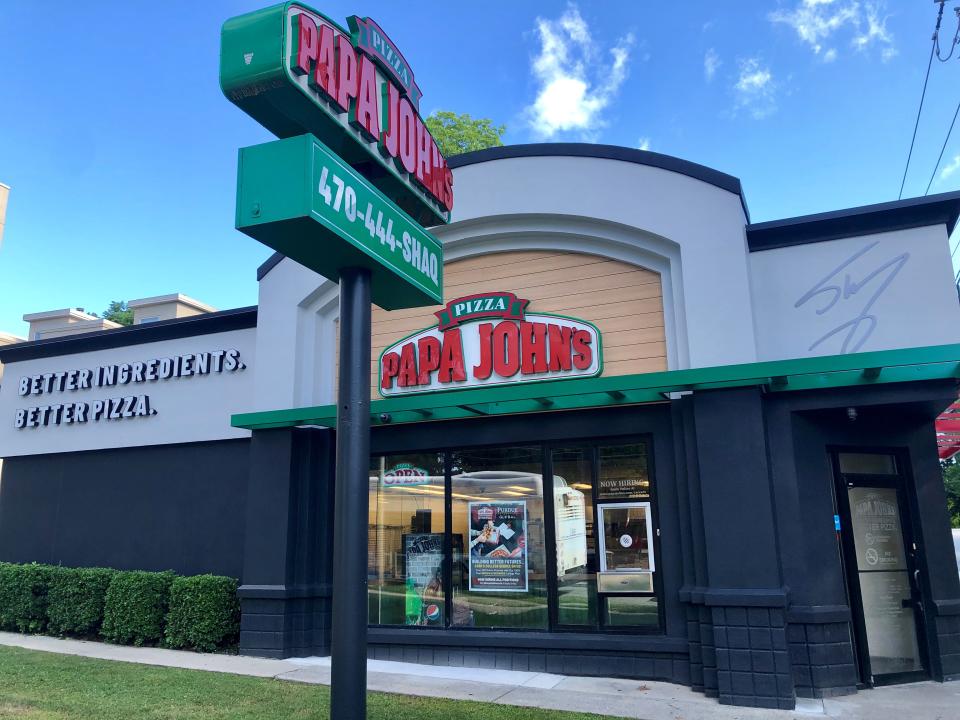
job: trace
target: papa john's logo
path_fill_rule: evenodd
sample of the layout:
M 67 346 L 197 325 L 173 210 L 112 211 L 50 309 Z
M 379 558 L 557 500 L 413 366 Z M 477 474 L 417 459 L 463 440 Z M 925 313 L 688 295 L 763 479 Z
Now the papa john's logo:
M 600 375 L 602 367 L 601 334 L 593 324 L 581 319 L 555 315 L 526 313 L 529 300 L 519 298 L 512 292 L 500 291 L 455 298 L 435 313 L 439 323 L 403 339 L 385 349 L 379 360 L 379 387 L 381 395 L 388 396 L 442 390 Z

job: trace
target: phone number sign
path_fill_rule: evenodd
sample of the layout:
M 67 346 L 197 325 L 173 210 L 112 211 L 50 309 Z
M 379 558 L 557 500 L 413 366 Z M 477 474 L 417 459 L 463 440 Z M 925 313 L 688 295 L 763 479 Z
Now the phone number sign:
M 335 282 L 342 267 L 367 267 L 372 273 L 372 302 L 388 310 L 442 303 L 443 259 L 440 242 L 313 135 L 304 135 L 240 149 L 238 178 L 237 229 Z

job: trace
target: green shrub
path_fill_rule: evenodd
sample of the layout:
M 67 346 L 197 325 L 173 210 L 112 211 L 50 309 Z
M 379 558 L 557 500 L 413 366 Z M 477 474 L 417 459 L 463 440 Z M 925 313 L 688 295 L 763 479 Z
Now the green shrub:
M 98 631 L 103 620 L 105 596 L 109 585 L 116 571 L 104 568 L 58 568 L 51 578 L 48 594 L 47 613 L 48 624 L 47 633 L 59 635 L 71 634 L 84 636 L 94 634 Z
M 201 575 L 189 577 L 177 577 L 170 586 L 170 599 L 165 632 L 165 645 L 176 648 L 193 648 L 200 651 L 214 651 L 217 647 L 235 642 L 239 632 L 239 603 L 237 597 L 237 581 L 231 578 L 211 575 Z
M 39 633 L 44 631 L 46 624 L 47 589 L 51 576 L 57 572 L 59 568 L 34 563 L 30 564 L 18 564 L 0 563 L 0 629 L 31 633 Z
M 110 642 L 136 645 L 157 643 L 163 636 L 164 620 L 168 606 L 170 584 L 176 576 L 171 572 L 120 571 L 115 573 L 106 592 L 101 636 Z

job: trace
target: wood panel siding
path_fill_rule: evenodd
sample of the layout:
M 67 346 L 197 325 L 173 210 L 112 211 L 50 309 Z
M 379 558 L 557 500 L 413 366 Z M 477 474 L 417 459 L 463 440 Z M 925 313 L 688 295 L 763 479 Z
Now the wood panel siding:
M 528 311 L 562 314 L 590 321 L 601 331 L 603 350 L 603 376 L 610 376 L 667 370 L 661 282 L 658 273 L 622 262 L 588 254 L 551 251 L 511 251 L 480 256 L 446 263 L 444 275 L 444 300 L 472 294 L 505 290 L 530 300 Z M 405 336 L 436 323 L 435 312 L 443 306 L 387 311 L 374 306 L 372 317 L 372 396 L 377 399 L 378 359 L 383 349 Z

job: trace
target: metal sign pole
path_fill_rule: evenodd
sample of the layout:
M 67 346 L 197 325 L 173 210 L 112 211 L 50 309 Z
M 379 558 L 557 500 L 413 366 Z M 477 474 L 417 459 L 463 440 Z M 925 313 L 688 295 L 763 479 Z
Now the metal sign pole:
M 370 440 L 371 276 L 369 269 L 345 268 L 340 271 L 339 290 L 339 361 L 336 462 L 331 657 L 332 663 L 330 717 L 336 720 L 366 720 L 366 675 L 368 606 L 367 601 L 367 567 Z

